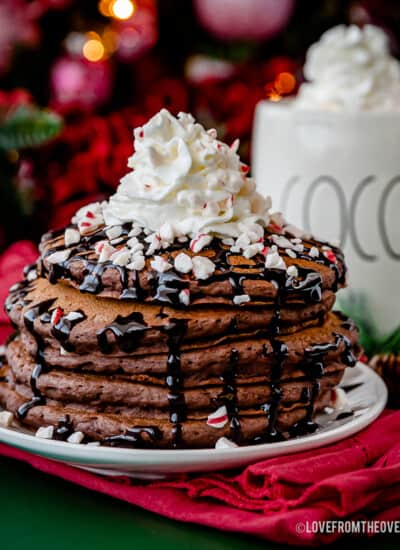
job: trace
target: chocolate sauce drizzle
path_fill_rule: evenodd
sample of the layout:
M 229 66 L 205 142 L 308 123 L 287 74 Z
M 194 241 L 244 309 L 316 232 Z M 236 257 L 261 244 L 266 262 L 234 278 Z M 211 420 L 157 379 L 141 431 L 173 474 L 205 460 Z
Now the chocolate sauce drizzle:
M 148 328 L 141 313 L 134 312 L 125 317 L 120 315 L 110 324 L 105 327 L 97 333 L 98 346 L 103 354 L 108 354 L 112 352 L 113 347 L 108 338 L 108 333 L 112 333 L 115 339 L 116 344 L 120 350 L 126 353 L 131 353 L 139 346 L 142 336 L 148 329 Z
M 6 300 L 4 308 L 8 316 L 11 311 L 15 306 L 24 307 L 31 302 L 26 297 L 30 290 L 31 286 L 31 282 L 26 279 L 24 279 L 11 287 L 10 292 Z M 14 323 L 13 324 L 14 328 L 17 328 Z
M 183 389 L 183 379 L 181 371 L 181 359 L 180 352 L 181 344 L 187 328 L 187 321 L 183 319 L 169 319 L 169 323 L 161 329 L 167 336 L 168 350 L 166 384 L 168 389 L 169 413 L 170 420 L 173 425 L 172 434 L 172 448 L 179 448 L 182 443 L 182 427 L 181 423 L 185 421 L 187 415 L 185 399 Z
M 33 395 L 32 399 L 20 406 L 17 411 L 17 415 L 20 420 L 24 419 L 30 409 L 35 406 L 44 404 L 45 400 L 37 386 L 37 382 L 39 377 L 42 373 L 47 371 L 47 364 L 44 357 L 45 342 L 41 336 L 34 330 L 34 323 L 37 318 L 45 312 L 49 310 L 54 303 L 56 299 L 54 298 L 39 303 L 25 311 L 23 318 L 25 326 L 29 333 L 34 337 L 36 344 L 35 365 L 31 375 L 30 384 Z
M 60 441 L 66 441 L 70 435 L 75 432 L 69 415 L 65 415 L 64 419 L 59 421 L 57 426 L 54 431 L 53 439 Z
M 3 367 L 6 362 L 6 358 L 4 354 L 2 354 L 4 353 L 0 354 L 0 383 L 3 382 L 8 382 L 8 377 L 4 375 L 1 374 L 2 370 Z
M 153 278 L 154 284 L 153 282 L 154 294 L 153 299 L 162 304 L 172 305 L 176 307 L 180 307 L 181 303 L 179 299 L 179 292 L 187 287 L 187 283 L 177 274 L 171 271 L 168 271 L 163 273 L 154 273 Z
M 80 310 L 71 313 L 75 314 L 73 318 L 70 317 L 71 314 L 67 314 L 62 316 L 60 320 L 52 327 L 51 332 L 54 337 L 60 342 L 65 350 L 72 353 L 75 349 L 74 345 L 69 341 L 70 334 L 74 326 L 86 319 L 86 315 Z M 41 317 L 41 321 L 47 322 L 48 317 L 51 316 L 48 311 L 48 313 Z
M 281 307 L 285 300 L 289 282 L 284 271 L 280 270 L 269 270 L 265 273 L 277 287 L 277 291 L 273 315 L 270 325 L 269 332 L 269 338 L 271 343 L 273 364 L 271 372 L 271 393 L 269 401 L 262 405 L 261 408 L 266 414 L 268 423 L 267 429 L 264 434 L 253 439 L 252 443 L 262 443 L 280 441 L 284 438 L 277 426 L 279 407 L 282 398 L 281 381 L 282 373 L 285 362 L 288 356 L 288 349 L 286 345 L 278 339 L 280 333 L 281 317 Z M 307 293 L 309 289 L 307 285 Z M 263 348 L 264 353 L 266 348 Z
M 111 447 L 130 448 L 151 448 L 154 443 L 162 439 L 162 432 L 157 426 L 135 426 L 135 427 L 127 429 L 125 433 L 108 437 L 102 440 L 102 445 Z
M 300 366 L 304 372 L 306 376 L 311 378 L 312 382 L 311 392 L 307 387 L 304 401 L 308 402 L 306 410 L 306 416 L 292 427 L 289 432 L 292 437 L 314 432 L 319 427 L 313 420 L 315 402 L 319 394 L 320 386 L 320 380 L 324 374 L 324 359 L 329 352 L 335 352 L 342 346 L 341 359 L 345 365 L 351 367 L 356 364 L 356 358 L 352 350 L 351 344 L 348 338 L 341 334 L 333 333 L 335 340 L 334 342 L 313 345 L 305 350 L 305 357 L 303 362 Z
M 236 381 L 237 373 L 237 368 L 239 360 L 239 353 L 234 347 L 230 353 L 230 358 L 229 363 L 221 378 L 223 383 L 223 392 L 217 397 L 217 407 L 222 404 L 226 407 L 229 419 L 230 433 L 230 437 L 235 443 L 239 444 L 241 440 L 241 427 L 239 418 L 239 414 L 237 398 L 237 385 Z
M 34 325 L 36 318 L 45 323 L 50 322 L 51 316 L 51 308 L 56 300 L 56 298 L 52 298 L 41 302 L 26 310 L 23 316 L 25 327 L 34 338 L 36 343 L 35 363 L 30 380 L 30 384 L 33 395 L 31 399 L 19 407 L 17 411 L 17 415 L 20 420 L 25 418 L 30 409 L 36 406 L 45 404 L 46 400 L 38 388 L 38 379 L 44 372 L 49 372 L 50 368 L 45 359 L 44 353 L 46 345 L 44 340 L 40 334 L 35 330 Z M 72 349 L 72 345 L 68 341 L 72 329 L 76 324 L 84 319 L 85 315 L 82 313 L 79 319 L 69 320 L 64 317 L 52 328 L 52 334 L 61 341 L 65 349 Z

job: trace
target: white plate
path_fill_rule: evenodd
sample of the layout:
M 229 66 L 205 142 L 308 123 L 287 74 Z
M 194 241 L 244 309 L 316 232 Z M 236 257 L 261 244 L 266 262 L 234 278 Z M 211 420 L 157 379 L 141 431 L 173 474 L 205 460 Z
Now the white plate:
M 315 433 L 281 442 L 233 448 L 216 449 L 170 450 L 127 449 L 71 444 L 57 441 L 40 439 L 20 428 L 0 428 L 0 441 L 32 453 L 106 475 L 126 475 L 148 479 L 160 478 L 166 475 L 187 472 L 222 470 L 242 466 L 260 460 L 286 454 L 308 450 L 332 443 L 352 435 L 369 425 L 384 409 L 387 398 L 387 389 L 381 378 L 371 369 L 364 364 L 358 363 L 356 367 L 347 370 L 340 386 L 345 389 L 348 402 L 354 414 L 340 420 L 335 419 L 341 411 L 337 410 L 318 416 L 317 421 L 320 427 Z

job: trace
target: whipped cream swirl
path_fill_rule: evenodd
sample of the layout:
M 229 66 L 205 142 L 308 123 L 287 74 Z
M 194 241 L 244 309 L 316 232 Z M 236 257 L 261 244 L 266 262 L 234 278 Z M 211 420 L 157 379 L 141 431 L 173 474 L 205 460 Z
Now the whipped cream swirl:
M 304 74 L 308 81 L 301 86 L 295 102 L 295 107 L 353 111 L 362 110 L 396 111 L 400 109 L 400 63 L 390 55 L 387 35 L 380 29 L 369 24 L 363 27 L 339 25 L 325 32 L 319 41 L 311 46 L 307 53 Z
M 237 237 L 256 225 L 268 225 L 270 201 L 257 193 L 253 179 L 247 176 L 248 167 L 241 162 L 237 153 L 238 141 L 229 146 L 217 140 L 215 130 L 206 131 L 190 114 L 180 113 L 176 119 L 164 108 L 142 127 L 134 129 L 135 153 L 128 159 L 128 166 L 133 170 L 122 178 L 117 191 L 103 207 L 103 216 L 107 225 L 135 222 L 149 231 L 158 232 L 162 226 L 172 227 L 174 238 L 185 235 L 193 238 L 200 233 L 211 234 L 220 237 Z

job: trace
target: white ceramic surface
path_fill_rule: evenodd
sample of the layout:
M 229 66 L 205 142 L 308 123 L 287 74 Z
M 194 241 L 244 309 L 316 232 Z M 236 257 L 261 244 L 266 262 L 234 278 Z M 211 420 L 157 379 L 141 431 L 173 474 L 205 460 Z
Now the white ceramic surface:
M 400 159 L 399 151 L 400 135 L 400 113 L 318 111 L 294 109 L 291 100 L 274 103 L 263 101 L 257 107 L 254 131 L 252 168 L 258 187 L 273 198 L 273 209 L 282 211 L 289 221 L 326 240 L 338 240 L 344 249 L 349 270 L 349 283 L 352 289 L 365 297 L 381 335 L 388 335 L 400 326 L 400 293 L 397 288 L 400 277 Z
M 187 450 L 134 450 L 71 444 L 52 440 L 43 440 L 17 428 L 0 428 L 0 441 L 30 452 L 36 454 L 106 475 L 116 475 L 121 474 L 148 479 L 158 478 L 170 474 L 188 472 L 221 470 L 245 465 L 255 461 L 285 454 L 293 453 L 319 447 L 340 440 L 357 432 L 369 425 L 380 413 L 385 406 L 387 398 L 386 386 L 376 373 L 366 366 L 360 363 L 355 367 L 347 370 L 341 384 L 341 388 L 347 388 L 346 394 L 354 415 L 337 421 L 340 409 L 328 414 L 320 415 L 317 420 L 320 426 L 316 433 L 282 442 L 234 448 Z

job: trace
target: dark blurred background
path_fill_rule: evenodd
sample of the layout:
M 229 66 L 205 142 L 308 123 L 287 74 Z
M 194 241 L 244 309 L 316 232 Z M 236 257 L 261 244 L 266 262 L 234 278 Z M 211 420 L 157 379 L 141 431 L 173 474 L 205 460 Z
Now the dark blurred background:
M 126 169 L 127 158 L 133 151 L 132 128 L 143 123 L 163 106 L 174 112 L 191 111 L 205 126 L 218 128 L 220 138 L 229 142 L 239 137 L 241 141 L 240 154 L 249 160 L 251 131 L 255 104 L 264 97 L 274 102 L 295 93 L 302 78 L 302 66 L 307 47 L 329 28 L 339 23 L 376 24 L 388 31 L 394 55 L 399 53 L 400 27 L 400 1 L 390 0 L 117 0 L 0 0 L 0 249 L 20 238 L 37 239 L 47 228 L 65 225 L 78 207 L 87 202 L 104 198 L 114 190 Z

